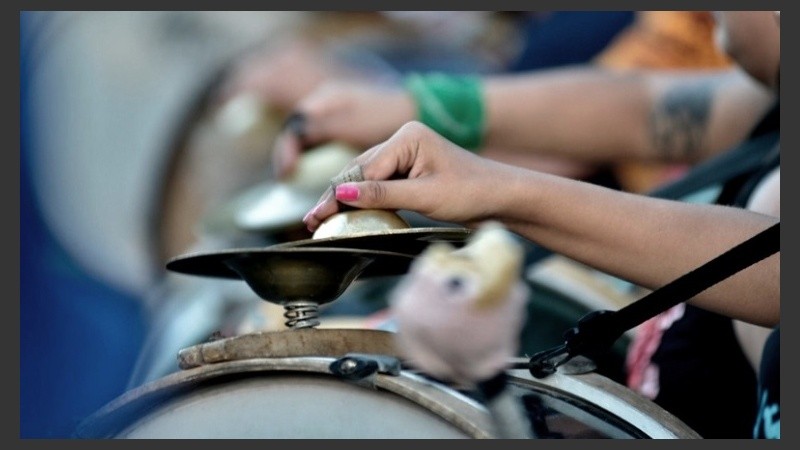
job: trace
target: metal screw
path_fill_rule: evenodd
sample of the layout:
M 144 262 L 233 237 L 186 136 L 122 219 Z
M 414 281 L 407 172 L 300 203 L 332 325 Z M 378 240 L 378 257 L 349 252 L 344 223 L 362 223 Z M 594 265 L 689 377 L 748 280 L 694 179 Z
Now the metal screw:
M 340 369 L 342 373 L 349 374 L 353 373 L 357 367 L 357 363 L 355 360 L 351 359 L 347 359 L 343 361 L 342 361 L 340 365 Z

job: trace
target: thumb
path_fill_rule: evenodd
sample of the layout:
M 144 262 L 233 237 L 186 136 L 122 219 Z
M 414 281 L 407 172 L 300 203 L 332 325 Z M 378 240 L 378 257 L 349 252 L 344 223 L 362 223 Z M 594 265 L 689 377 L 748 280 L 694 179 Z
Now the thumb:
M 380 181 L 372 180 L 367 181 L 343 183 L 335 187 L 335 196 L 338 201 L 347 205 L 364 209 L 389 209 L 393 210 L 402 209 L 417 210 L 419 205 L 414 203 L 413 199 L 420 199 L 418 181 L 410 178 L 400 180 L 384 180 Z

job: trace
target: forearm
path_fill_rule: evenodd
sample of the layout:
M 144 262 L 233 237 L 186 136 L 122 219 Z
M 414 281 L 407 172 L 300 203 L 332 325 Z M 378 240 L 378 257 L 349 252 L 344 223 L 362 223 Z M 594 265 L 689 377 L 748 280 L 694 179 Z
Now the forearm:
M 779 219 L 743 210 L 714 205 L 700 205 L 661 200 L 617 192 L 593 185 L 532 172 L 520 170 L 507 180 L 510 189 L 507 203 L 498 203 L 497 217 L 515 232 L 550 249 L 603 271 L 651 289 L 657 288 L 692 270 L 775 223 Z M 693 301 L 698 306 L 747 321 L 763 325 L 774 325 L 780 318 L 780 256 L 776 255 L 756 264 L 697 296 Z
M 771 102 L 771 95 L 741 73 L 729 70 L 721 72 L 690 72 L 669 74 L 648 72 L 619 73 L 592 67 L 550 70 L 530 75 L 487 78 L 484 85 L 484 99 L 486 111 L 486 126 L 485 145 L 519 149 L 539 154 L 559 155 L 590 162 L 608 162 L 631 159 L 688 162 L 698 161 L 729 147 L 742 140 Z
M 552 70 L 530 75 L 496 77 L 485 80 L 484 97 L 486 112 L 486 126 L 485 145 L 518 149 L 541 154 L 558 155 L 591 161 L 605 161 L 613 158 L 636 155 L 647 143 L 647 113 L 651 102 L 644 79 L 636 75 L 620 75 L 591 68 L 576 68 Z M 609 114 L 612 110 L 617 111 L 616 115 Z

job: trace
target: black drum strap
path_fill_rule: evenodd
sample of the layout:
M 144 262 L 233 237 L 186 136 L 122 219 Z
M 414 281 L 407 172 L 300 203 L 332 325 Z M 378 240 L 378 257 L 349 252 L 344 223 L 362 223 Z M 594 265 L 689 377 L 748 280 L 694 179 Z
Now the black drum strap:
M 624 332 L 635 327 L 671 307 L 688 300 L 710 287 L 746 268 L 780 251 L 780 221 L 770 227 L 702 265 L 632 303 L 616 311 L 601 310 L 590 313 L 579 320 L 577 325 L 564 333 L 565 342 L 557 347 L 537 353 L 530 358 L 528 368 L 533 376 L 541 378 L 555 372 L 557 367 L 577 356 L 583 356 L 591 361 L 605 353 Z M 593 364 L 584 364 L 585 371 L 594 370 Z

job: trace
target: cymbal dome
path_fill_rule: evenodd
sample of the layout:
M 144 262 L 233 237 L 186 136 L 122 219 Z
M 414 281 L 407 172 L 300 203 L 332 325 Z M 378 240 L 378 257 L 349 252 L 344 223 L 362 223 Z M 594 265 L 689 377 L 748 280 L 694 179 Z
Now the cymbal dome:
M 311 239 L 319 239 L 331 237 L 341 237 L 359 233 L 383 231 L 388 230 L 410 228 L 409 223 L 395 212 L 386 210 L 372 209 L 360 209 L 341 212 L 330 217 L 323 222 L 313 235 Z

